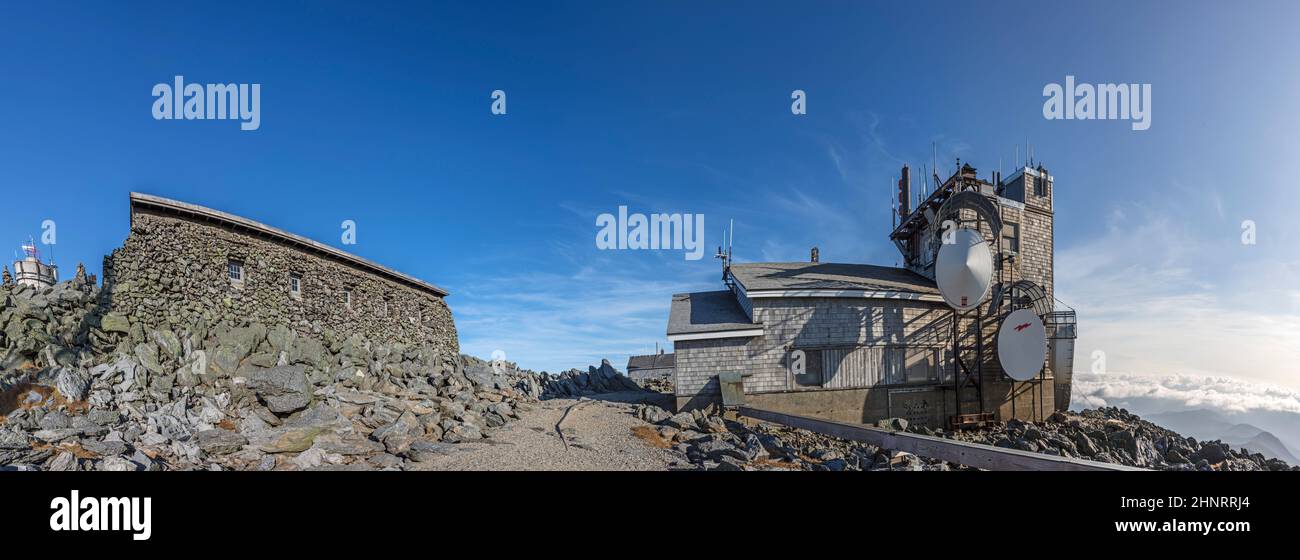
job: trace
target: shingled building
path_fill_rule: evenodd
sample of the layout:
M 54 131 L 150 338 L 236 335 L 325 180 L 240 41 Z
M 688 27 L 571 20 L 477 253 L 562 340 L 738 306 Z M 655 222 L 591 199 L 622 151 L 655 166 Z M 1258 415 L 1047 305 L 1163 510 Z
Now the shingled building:
M 778 411 L 853 422 L 870 422 L 889 417 L 904 417 L 916 425 L 947 426 L 959 414 L 978 414 L 990 419 L 1039 419 L 1069 404 L 1069 371 L 1073 356 L 1074 312 L 1054 309 L 1052 177 L 1042 168 L 1023 167 L 1006 181 L 995 175 L 987 181 L 977 178 L 973 167 L 963 166 L 933 191 L 914 209 L 908 168 L 899 184 L 899 218 L 890 235 L 902 254 L 904 267 L 818 262 L 815 250 L 812 262 L 732 263 L 727 259 L 723 275 L 724 290 L 673 295 L 667 334 L 674 344 L 676 397 L 679 410 L 708 406 L 720 402 L 720 374 L 740 373 L 747 405 Z M 947 200 L 962 192 L 979 193 L 985 211 L 997 214 L 992 224 L 967 208 L 954 211 L 955 218 L 980 230 L 991 243 L 1001 243 L 1003 259 L 995 272 L 993 294 L 982 308 L 962 314 L 945 304 L 934 279 L 933 231 Z M 1033 306 L 1048 324 L 1049 350 L 1042 372 L 1036 380 L 1018 382 L 1004 375 L 998 363 L 995 341 L 1000 318 L 1010 306 Z

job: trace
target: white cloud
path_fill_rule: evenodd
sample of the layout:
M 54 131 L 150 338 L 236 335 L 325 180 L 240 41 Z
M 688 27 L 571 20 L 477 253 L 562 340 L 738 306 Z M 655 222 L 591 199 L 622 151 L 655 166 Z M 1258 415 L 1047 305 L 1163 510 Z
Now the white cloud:
M 1107 370 L 1146 374 L 1199 375 L 1208 380 L 1227 375 L 1248 383 L 1274 384 L 1300 390 L 1300 314 L 1291 294 L 1300 282 L 1299 266 L 1271 261 L 1268 254 L 1241 244 L 1234 230 L 1206 227 L 1205 215 L 1218 216 L 1215 208 L 1161 208 L 1157 211 L 1136 203 L 1110 211 L 1107 232 L 1102 236 L 1058 250 L 1056 273 L 1057 297 L 1078 309 L 1080 338 L 1076 346 L 1076 371 L 1091 371 L 1093 351 L 1104 351 Z
M 1270 384 L 1252 382 L 1234 377 L 1192 374 L 1152 375 L 1125 373 L 1110 373 L 1104 374 L 1082 373 L 1075 376 L 1073 385 L 1072 406 L 1076 408 L 1090 408 L 1115 405 L 1133 399 L 1140 399 L 1188 409 L 1205 408 L 1227 412 L 1267 411 L 1300 413 L 1300 392 Z

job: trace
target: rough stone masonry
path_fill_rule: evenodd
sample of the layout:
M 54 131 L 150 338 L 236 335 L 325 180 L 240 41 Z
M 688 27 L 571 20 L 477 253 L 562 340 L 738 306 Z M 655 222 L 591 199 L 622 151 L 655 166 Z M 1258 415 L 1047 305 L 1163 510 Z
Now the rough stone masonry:
M 253 221 L 203 207 L 147 195 L 131 193 L 131 231 L 123 246 L 104 259 L 103 307 L 129 317 L 142 328 L 185 327 L 194 332 L 204 332 L 218 325 L 235 327 L 251 323 L 288 326 L 298 334 L 319 338 L 325 329 L 341 340 L 357 335 L 370 341 L 431 347 L 437 353 L 454 356 L 459 353 L 457 334 L 444 289 L 328 246 Z

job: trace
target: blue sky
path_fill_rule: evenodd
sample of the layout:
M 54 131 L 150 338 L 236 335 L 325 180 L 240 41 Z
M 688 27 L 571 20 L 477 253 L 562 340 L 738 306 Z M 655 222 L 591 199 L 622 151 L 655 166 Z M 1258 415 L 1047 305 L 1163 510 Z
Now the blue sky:
M 552 371 L 651 351 L 663 338 L 670 294 L 718 286 L 719 263 L 710 259 L 687 262 L 680 252 L 597 251 L 595 217 L 625 204 L 633 211 L 704 213 L 710 249 L 727 220 L 735 219 L 737 260 L 803 260 L 815 244 L 826 261 L 896 264 L 898 254 L 888 242 L 890 185 L 902 162 L 929 163 L 934 142 L 945 177 L 957 157 L 981 169 L 1010 168 L 1027 141 L 1056 178 L 1057 296 L 1080 311 L 1079 369 L 1089 369 L 1101 350 L 1110 372 L 1225 376 L 1281 387 L 1300 408 L 1300 255 L 1292 233 L 1300 202 L 1292 168 L 1300 156 L 1300 40 L 1290 27 L 1300 9 L 1287 2 L 1205 3 L 1072 2 L 1047 9 L 1040 2 L 778 2 L 212 3 L 90 3 L 7 5 L 0 20 L 0 184 L 7 201 L 0 239 L 15 247 L 49 218 L 59 227 L 54 256 L 68 274 L 79 260 L 93 273 L 128 233 L 127 193 L 136 190 L 215 207 L 339 246 L 340 221 L 355 220 L 359 242 L 347 250 L 447 287 L 465 351 L 483 356 L 499 350 L 525 367 Z M 261 129 L 245 133 L 233 121 L 155 121 L 150 88 L 179 74 L 195 82 L 260 83 Z M 1085 82 L 1152 83 L 1151 129 L 1137 133 L 1122 121 L 1047 121 L 1042 116 L 1044 84 L 1063 82 L 1067 74 Z M 790 93 L 807 91 L 808 115 L 791 115 Z M 507 115 L 490 114 L 490 92 L 507 92 Z M 1241 223 L 1256 222 L 1258 244 L 1241 245 Z

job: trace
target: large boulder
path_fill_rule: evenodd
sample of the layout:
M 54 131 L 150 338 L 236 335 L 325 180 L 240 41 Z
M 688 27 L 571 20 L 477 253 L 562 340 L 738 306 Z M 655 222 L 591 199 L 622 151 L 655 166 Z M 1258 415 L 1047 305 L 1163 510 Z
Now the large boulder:
M 270 411 L 280 414 L 287 414 L 307 407 L 312 398 L 312 387 L 307 379 L 304 365 L 297 364 L 252 371 L 247 376 L 248 386 L 266 405 Z
M 1209 442 L 1204 444 L 1198 452 L 1191 457 L 1192 461 L 1205 460 L 1208 464 L 1212 465 L 1220 463 L 1227 459 L 1228 455 L 1223 446 L 1215 442 Z
M 103 315 L 101 319 L 100 326 L 101 330 L 107 332 L 128 333 L 130 329 L 130 323 L 126 316 L 120 313 L 114 312 L 110 312 Z
M 150 372 L 159 374 L 163 373 L 157 346 L 151 342 L 145 342 L 136 345 L 135 350 L 135 355 L 141 365 Z

